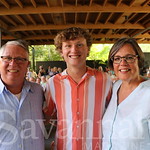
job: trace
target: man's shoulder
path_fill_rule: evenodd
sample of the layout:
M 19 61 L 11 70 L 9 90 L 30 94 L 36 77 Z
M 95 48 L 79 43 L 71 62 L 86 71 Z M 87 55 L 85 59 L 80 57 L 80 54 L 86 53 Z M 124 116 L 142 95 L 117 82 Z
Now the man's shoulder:
M 27 80 L 25 84 L 30 87 L 31 90 L 39 90 L 43 91 L 43 89 L 41 85 L 40 84 L 28 81 Z

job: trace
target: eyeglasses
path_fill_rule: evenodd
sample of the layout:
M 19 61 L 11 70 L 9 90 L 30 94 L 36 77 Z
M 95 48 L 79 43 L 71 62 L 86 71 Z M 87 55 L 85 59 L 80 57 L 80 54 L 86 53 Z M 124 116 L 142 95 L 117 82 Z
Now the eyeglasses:
M 8 56 L 0 56 L 0 57 L 2 60 L 3 61 L 7 63 L 9 63 L 13 60 L 18 64 L 22 64 L 26 62 L 27 61 L 29 61 L 25 58 L 19 57 L 13 57 L 15 58 Z
M 114 56 L 111 60 L 114 62 L 112 63 L 119 64 L 120 64 L 123 58 L 127 63 L 131 63 L 135 62 L 135 59 L 139 56 L 137 55 L 128 55 L 126 56 L 121 57 L 119 56 Z

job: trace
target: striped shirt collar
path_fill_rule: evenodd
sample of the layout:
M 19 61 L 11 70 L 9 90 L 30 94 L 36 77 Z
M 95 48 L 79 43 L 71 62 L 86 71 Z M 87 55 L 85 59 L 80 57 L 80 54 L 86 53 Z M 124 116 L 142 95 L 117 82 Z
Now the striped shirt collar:
M 84 74 L 82 78 L 86 77 L 87 76 L 94 76 L 95 72 L 94 70 L 93 72 L 93 69 L 89 67 L 86 67 L 87 69 L 86 73 Z M 61 73 L 57 75 L 60 75 L 60 77 L 62 80 L 69 77 L 68 72 L 67 74 L 67 69 L 66 69 Z

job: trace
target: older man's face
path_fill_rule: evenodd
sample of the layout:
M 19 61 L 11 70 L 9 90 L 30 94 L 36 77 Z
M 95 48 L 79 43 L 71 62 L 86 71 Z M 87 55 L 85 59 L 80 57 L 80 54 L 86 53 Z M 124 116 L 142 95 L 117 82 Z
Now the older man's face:
M 12 85 L 17 84 L 15 85 L 23 84 L 24 79 L 27 71 L 27 68 L 29 64 L 28 58 L 28 54 L 22 47 L 14 45 L 7 45 L 5 48 L 5 50 L 2 55 L 1 53 L 0 62 L 0 72 L 2 81 L 7 85 Z M 11 59 L 11 58 L 15 58 L 16 59 Z

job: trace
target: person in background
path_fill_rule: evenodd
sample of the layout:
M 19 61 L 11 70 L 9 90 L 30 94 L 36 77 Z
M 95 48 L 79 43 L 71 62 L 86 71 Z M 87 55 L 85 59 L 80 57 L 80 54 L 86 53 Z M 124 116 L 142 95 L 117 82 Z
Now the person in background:
M 30 77 L 29 80 L 31 82 L 36 82 L 36 78 L 32 77 Z
M 46 75 L 46 82 L 49 80 L 50 76 L 51 75 Z
M 103 71 L 103 67 L 101 66 L 99 66 L 98 69 L 98 71 Z
M 53 114 L 57 111 L 57 128 L 55 146 L 56 150 L 96 150 L 94 149 L 101 150 L 101 121 L 105 108 L 107 101 L 110 97 L 111 93 L 111 80 L 107 74 L 103 72 L 99 72 L 98 70 L 90 68 L 86 66 L 86 59 L 89 54 L 92 43 L 91 37 L 88 31 L 84 29 L 80 28 L 72 27 L 73 28 L 68 28 L 58 33 L 54 40 L 55 45 L 57 50 L 61 55 L 67 64 L 67 68 L 61 73 L 57 74 L 49 79 L 46 88 L 45 96 L 46 100 L 46 108 L 44 109 L 45 115 L 49 120 Z
M 46 75 L 50 75 L 49 74 L 51 71 L 51 66 L 47 66 L 49 67 L 46 69 Z
M 27 74 L 26 72 L 26 77 L 31 78 L 32 77 L 36 79 L 37 75 L 35 71 L 28 67 Z
M 62 72 L 62 68 L 60 67 L 58 67 L 58 73 L 61 73 Z
M 103 150 L 150 150 L 150 105 L 149 107 L 150 101 L 150 80 L 146 80 L 145 78 L 140 75 L 140 69 L 142 69 L 144 61 L 144 55 L 141 49 L 137 43 L 133 38 L 121 38 L 113 45 L 110 51 L 108 61 L 110 69 L 114 69 L 115 75 L 120 79 L 114 83 L 113 87 L 113 91 L 112 95 L 111 100 L 105 113 L 102 121 L 103 139 Z
M 38 77 L 40 77 L 46 75 L 46 71 L 45 70 L 43 67 L 44 66 L 39 66 Z
M 44 91 L 45 91 L 47 80 L 46 82 L 46 77 L 45 76 L 41 76 L 41 80 L 40 84 L 42 87 Z
M 36 79 L 36 83 L 40 84 L 41 82 L 41 78 L 37 77 Z
M 42 87 L 40 85 L 26 81 L 25 78 L 28 66 L 30 65 L 29 58 L 29 52 L 27 44 L 21 40 L 16 41 L 10 41 L 8 42 L 0 48 L 0 70 L 1 74 L 0 81 L 0 150 L 44 150 L 44 138 L 42 129 L 41 124 L 43 117 L 42 110 L 42 106 L 44 98 Z

